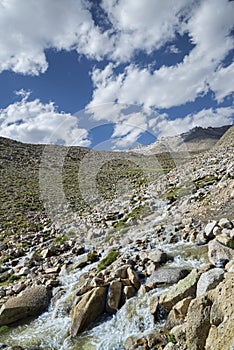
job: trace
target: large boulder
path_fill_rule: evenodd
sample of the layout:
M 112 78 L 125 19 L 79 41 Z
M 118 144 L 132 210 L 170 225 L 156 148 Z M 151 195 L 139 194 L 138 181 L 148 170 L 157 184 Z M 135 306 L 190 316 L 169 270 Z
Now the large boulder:
M 10 324 L 27 318 L 32 316 L 36 316 L 42 313 L 48 307 L 51 295 L 50 291 L 44 286 L 37 286 L 26 290 L 20 295 L 16 297 L 12 297 L 4 304 L 2 306 L 0 310 L 0 326 Z
M 190 271 L 189 270 L 182 267 L 161 267 L 156 270 L 149 278 L 147 278 L 146 284 L 151 284 L 155 287 L 159 285 L 167 285 L 176 283 L 181 279 L 182 279 L 188 275 Z
M 207 271 L 203 273 L 202 274 L 199 279 L 197 285 L 197 291 L 196 296 L 198 297 L 205 293 L 205 292 L 214 288 L 222 281 L 224 274 L 224 270 L 221 268 L 214 268 L 212 269 Z
M 213 265 L 217 267 L 224 267 L 226 264 L 227 263 L 234 258 L 234 250 L 228 247 L 221 243 L 217 240 L 213 240 L 208 243 L 208 254 L 209 260 L 211 263 Z
M 197 270 L 193 269 L 185 278 L 181 280 L 169 290 L 161 294 L 160 298 L 159 299 L 159 303 L 165 310 L 169 312 L 174 305 L 179 301 L 187 297 L 195 297 L 196 291 L 197 282 L 200 276 L 200 274 Z
M 100 316 L 104 313 L 106 303 L 107 287 L 98 287 L 86 293 L 78 303 L 73 309 L 71 314 L 72 318 L 72 323 L 70 329 L 70 334 L 72 338 L 76 336 L 87 328 L 93 322 Z

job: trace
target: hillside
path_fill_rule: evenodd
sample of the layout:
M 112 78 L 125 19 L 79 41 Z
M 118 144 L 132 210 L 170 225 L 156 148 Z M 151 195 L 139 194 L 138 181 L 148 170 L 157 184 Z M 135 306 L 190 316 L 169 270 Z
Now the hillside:
M 233 211 L 234 189 L 234 163 L 232 135 L 232 126 L 214 147 L 204 152 L 167 152 L 148 156 L 126 152 L 96 152 L 86 148 L 45 145 L 31 145 L 0 138 L 1 209 L 0 224 L 0 345 L 8 344 L 10 350 L 17 346 L 21 350 L 42 349 L 65 350 L 88 349 L 95 350 L 112 349 L 134 350 L 137 343 L 139 349 L 164 350 L 209 350 L 215 344 L 217 350 L 229 349 L 234 343 L 232 331 L 234 308 L 231 302 L 233 293 L 234 225 Z

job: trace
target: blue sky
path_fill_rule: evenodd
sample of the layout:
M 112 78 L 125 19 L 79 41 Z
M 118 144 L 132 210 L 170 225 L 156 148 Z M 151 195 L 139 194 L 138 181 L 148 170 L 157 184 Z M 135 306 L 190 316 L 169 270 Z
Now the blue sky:
M 103 149 L 121 149 L 132 148 L 139 144 L 148 144 L 161 137 L 182 133 L 198 125 L 205 127 L 232 124 L 234 117 L 233 95 L 234 91 L 234 2 L 226 0 L 138 0 L 102 0 L 98 1 L 78 0 L 0 0 L 0 135 L 25 142 L 38 143 L 56 143 L 70 145 L 79 145 Z

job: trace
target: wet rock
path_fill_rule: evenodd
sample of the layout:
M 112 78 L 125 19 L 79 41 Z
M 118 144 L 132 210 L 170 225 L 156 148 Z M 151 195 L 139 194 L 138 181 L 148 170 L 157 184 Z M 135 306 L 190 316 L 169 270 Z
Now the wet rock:
M 105 310 L 106 301 L 107 287 L 98 287 L 89 292 L 87 292 L 73 309 L 71 314 L 72 318 L 72 323 L 70 329 L 70 334 L 72 338 L 76 336 L 87 328 L 93 322 L 100 316 L 102 315 Z
M 50 293 L 46 287 L 42 286 L 37 286 L 28 289 L 20 295 L 16 297 L 11 298 L 4 304 L 2 306 L 0 310 L 0 325 L 7 325 L 15 322 L 21 320 L 25 319 L 29 317 L 38 315 L 44 311 L 48 307 L 50 298 L 51 297 Z
M 217 240 L 213 240 L 208 243 L 208 254 L 209 260 L 211 263 L 213 265 L 217 267 L 221 267 L 221 268 L 225 266 L 227 262 L 229 262 L 233 257 L 234 259 L 234 250 L 230 248 L 227 247 L 218 241 Z
M 159 302 L 161 306 L 163 306 L 166 311 L 170 311 L 173 306 L 179 301 L 187 297 L 195 297 L 196 291 L 197 282 L 200 276 L 200 274 L 196 271 L 198 270 L 192 270 L 185 278 L 181 280 L 168 291 L 162 293 L 159 299 Z
M 110 313 L 116 313 L 119 308 L 122 292 L 122 283 L 119 281 L 112 281 L 109 286 L 108 294 L 107 299 L 106 307 L 106 311 Z
M 221 268 L 214 268 L 212 269 L 207 271 L 203 273 L 202 274 L 199 279 L 197 285 L 197 289 L 196 296 L 198 297 L 205 293 L 205 292 L 214 288 L 220 283 L 223 278 L 224 274 L 224 270 Z

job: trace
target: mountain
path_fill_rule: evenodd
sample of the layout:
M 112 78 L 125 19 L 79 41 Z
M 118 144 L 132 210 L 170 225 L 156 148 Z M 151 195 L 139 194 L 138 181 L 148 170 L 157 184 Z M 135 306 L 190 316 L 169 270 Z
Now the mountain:
M 161 138 L 155 142 L 147 146 L 141 146 L 131 151 L 147 155 L 154 154 L 171 151 L 180 152 L 182 151 L 187 152 L 191 152 L 204 151 L 212 148 L 231 126 L 232 125 L 226 125 L 221 127 L 207 127 L 209 128 L 196 127 L 192 129 L 185 133 L 179 135 Z

